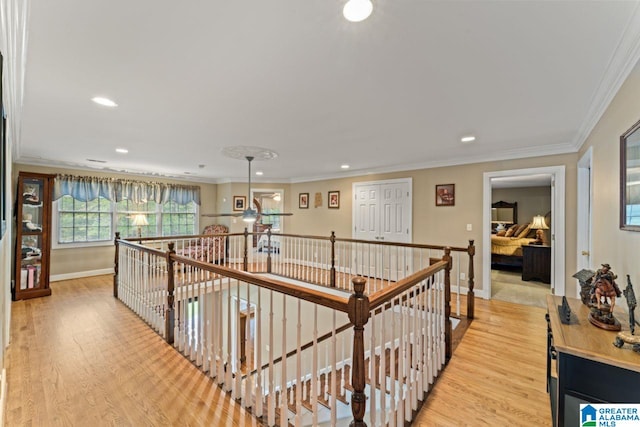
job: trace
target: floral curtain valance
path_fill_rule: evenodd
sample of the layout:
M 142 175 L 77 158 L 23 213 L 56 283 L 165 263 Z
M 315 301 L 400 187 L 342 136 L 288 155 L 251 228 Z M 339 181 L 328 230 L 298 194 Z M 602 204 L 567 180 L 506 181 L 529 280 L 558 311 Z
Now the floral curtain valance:
M 158 203 L 164 203 L 172 201 L 182 205 L 193 201 L 200 206 L 200 187 L 192 186 L 151 182 L 137 181 L 122 179 L 65 175 L 57 175 L 54 184 L 54 201 L 67 194 L 78 200 L 86 201 L 101 197 L 118 202 L 125 199 L 131 200 L 136 203 L 143 203 L 147 201 L 154 201 Z

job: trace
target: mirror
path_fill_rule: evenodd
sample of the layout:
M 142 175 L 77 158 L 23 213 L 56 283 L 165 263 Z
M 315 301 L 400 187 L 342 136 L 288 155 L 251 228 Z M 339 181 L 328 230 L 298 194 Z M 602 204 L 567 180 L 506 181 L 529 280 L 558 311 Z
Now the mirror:
M 501 201 L 492 204 L 491 216 L 492 216 L 491 220 L 493 225 L 502 224 L 517 224 L 517 202 L 512 203 Z
M 620 228 L 624 230 L 636 231 L 640 231 L 640 120 L 625 133 L 620 138 L 620 152 L 621 162 L 620 173 L 621 177 L 620 184 Z

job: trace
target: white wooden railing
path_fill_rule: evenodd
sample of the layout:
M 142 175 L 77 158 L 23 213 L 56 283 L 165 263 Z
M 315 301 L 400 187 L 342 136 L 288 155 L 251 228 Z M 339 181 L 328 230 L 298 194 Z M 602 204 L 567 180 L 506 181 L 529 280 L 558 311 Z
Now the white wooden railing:
M 399 274 L 392 279 L 373 277 L 374 285 L 348 268 L 348 262 L 339 261 L 348 248 L 346 241 L 341 249 L 333 235 L 329 241 L 336 252 L 331 257 L 317 256 L 327 248 L 323 238 L 303 245 L 297 236 L 282 236 L 278 252 L 272 246 L 266 253 L 249 255 L 246 234 L 227 236 L 228 255 L 216 265 L 176 254 L 176 241 L 151 239 L 138 243 L 116 239 L 116 274 L 114 278 L 114 294 L 242 404 L 269 425 L 347 425 L 352 420 L 358 425 L 400 425 L 409 420 L 451 353 L 450 293 L 451 251 L 445 248 L 440 261 L 432 257 L 411 255 L 414 272 L 410 275 Z M 300 282 L 299 274 L 316 279 L 322 286 Z M 323 260 L 333 261 L 335 287 L 331 287 L 331 266 Z M 345 284 L 346 277 L 351 278 L 352 288 Z M 321 261 L 308 266 L 311 258 Z
M 336 238 L 333 233 L 329 236 L 307 236 L 266 232 L 262 233 L 249 233 L 246 229 L 243 233 L 141 239 L 145 246 L 167 251 L 169 243 L 173 243 L 176 254 L 189 256 L 189 248 L 196 253 L 206 255 L 199 260 L 249 272 L 268 273 L 301 281 L 350 291 L 352 278 L 359 276 L 368 277 L 365 292 L 369 295 L 425 268 L 434 260 L 442 259 L 445 249 L 444 245 L 411 244 Z M 451 252 L 451 272 L 454 312 L 457 317 L 462 316 L 461 297 L 466 293 L 467 306 L 464 315 L 470 319 L 474 317 L 474 261 L 475 250 L 474 241 L 470 240 L 467 247 L 448 247 Z M 212 260 L 210 247 L 214 246 L 213 240 L 220 242 L 224 256 Z

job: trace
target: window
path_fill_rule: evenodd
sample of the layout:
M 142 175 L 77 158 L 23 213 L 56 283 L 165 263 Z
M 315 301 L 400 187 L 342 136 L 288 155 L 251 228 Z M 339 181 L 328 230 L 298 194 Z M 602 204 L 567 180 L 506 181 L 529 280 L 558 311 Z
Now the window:
M 191 202 L 182 205 L 175 202 L 170 201 L 163 206 L 162 225 L 162 236 L 179 235 L 189 235 L 196 234 L 196 212 L 197 212 L 195 203 Z
M 91 201 L 85 202 L 77 200 L 70 196 L 63 196 L 58 202 L 58 243 L 65 243 L 91 242 L 106 241 L 111 241 L 113 237 L 112 226 L 112 208 L 111 204 L 107 199 L 100 197 Z
M 172 201 L 163 205 L 152 201 L 137 203 L 127 199 L 116 203 L 101 197 L 85 202 L 76 199 L 66 194 L 56 201 L 57 207 L 54 211 L 54 220 L 55 234 L 54 246 L 70 244 L 111 244 L 116 231 L 120 233 L 122 238 L 138 237 L 138 226 L 133 224 L 133 215 L 144 214 L 149 225 L 141 226 L 142 237 L 181 235 L 192 235 L 197 233 L 198 227 L 198 205 L 192 201 L 182 205 Z
M 117 230 L 122 238 L 138 237 L 138 226 L 133 225 L 133 215 L 144 214 L 149 225 L 141 226 L 142 237 L 157 236 L 156 230 L 157 230 L 158 219 L 157 204 L 153 201 L 138 203 L 125 199 L 117 203 Z

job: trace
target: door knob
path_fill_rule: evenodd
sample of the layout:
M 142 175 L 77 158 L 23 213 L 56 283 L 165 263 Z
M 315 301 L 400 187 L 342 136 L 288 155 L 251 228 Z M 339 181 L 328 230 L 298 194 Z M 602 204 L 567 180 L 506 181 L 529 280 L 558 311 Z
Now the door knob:
M 583 251 L 580 253 L 584 256 L 590 256 L 590 252 L 588 251 Z

